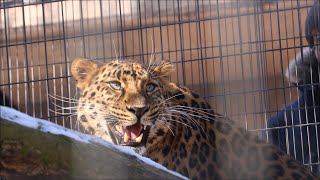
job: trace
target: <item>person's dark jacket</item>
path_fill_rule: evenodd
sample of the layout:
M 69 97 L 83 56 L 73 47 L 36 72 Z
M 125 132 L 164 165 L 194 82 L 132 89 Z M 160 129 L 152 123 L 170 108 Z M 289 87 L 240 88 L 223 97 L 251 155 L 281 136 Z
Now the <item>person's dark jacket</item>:
M 276 145 L 285 152 L 288 152 L 298 160 L 305 164 L 316 163 L 312 167 L 312 171 L 316 174 L 320 176 L 319 154 L 320 148 L 320 86 L 319 82 L 320 72 L 320 65 L 310 48 L 304 48 L 303 53 L 298 54 L 296 58 L 291 62 L 287 71 L 286 76 L 290 82 L 297 85 L 300 91 L 300 95 L 298 99 L 274 115 L 267 123 L 268 128 L 272 128 L 273 129 L 268 131 L 268 138 L 270 142 Z M 282 127 L 276 130 L 275 127 Z

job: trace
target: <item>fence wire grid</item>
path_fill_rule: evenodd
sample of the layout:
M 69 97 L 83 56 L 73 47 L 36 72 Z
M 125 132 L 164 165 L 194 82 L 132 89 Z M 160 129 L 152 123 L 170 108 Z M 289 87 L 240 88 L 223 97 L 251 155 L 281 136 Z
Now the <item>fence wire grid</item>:
M 305 36 L 305 20 L 312 4 L 312 0 L 228 0 L 197 0 L 193 1 L 183 0 L 62 0 L 1 0 L 0 5 L 0 31 L 1 35 L 0 46 L 1 68 L 0 79 L 1 104 L 13 107 L 32 116 L 48 120 L 72 129 L 77 129 L 76 121 L 71 112 L 62 107 L 73 107 L 72 98 L 77 98 L 77 90 L 70 72 L 70 63 L 76 56 L 106 62 L 121 56 L 147 63 L 154 53 L 156 58 L 170 61 L 175 64 L 176 70 L 171 79 L 175 82 L 190 87 L 209 101 L 215 111 L 230 117 L 249 130 L 271 142 L 270 130 L 283 130 L 285 134 L 285 151 L 299 160 L 316 172 L 320 172 L 319 137 L 319 103 L 313 103 L 312 107 L 304 107 L 311 109 L 315 116 L 315 120 L 293 125 L 287 116 L 285 125 L 277 127 L 269 127 L 268 123 L 273 116 L 299 98 L 300 94 L 299 85 L 293 84 L 284 76 L 291 63 L 308 45 Z M 293 135 L 290 128 L 302 128 L 310 125 L 315 127 L 316 134 L 311 134 L 309 128 L 306 141 L 303 133 Z M 311 137 L 316 137 L 317 147 L 313 148 Z M 65 101 L 58 101 L 55 97 L 64 97 Z M 313 101 L 317 101 L 317 95 L 313 94 Z M 295 137 L 298 135 L 301 142 L 296 142 Z M 310 156 L 299 155 L 299 151 Z M 302 142 L 302 146 L 295 145 Z M 316 151 L 313 156 L 311 151 Z

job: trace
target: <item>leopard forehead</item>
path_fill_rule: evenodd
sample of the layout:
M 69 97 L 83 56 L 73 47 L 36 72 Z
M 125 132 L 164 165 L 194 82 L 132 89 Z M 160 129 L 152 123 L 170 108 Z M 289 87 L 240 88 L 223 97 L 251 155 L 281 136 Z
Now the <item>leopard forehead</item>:
M 103 79 L 110 78 L 114 78 L 124 82 L 129 81 L 134 81 L 139 80 L 143 81 L 148 79 L 152 77 L 150 72 L 145 66 L 141 64 L 136 62 L 126 61 L 113 61 L 111 62 L 106 64 L 101 67 L 100 70 L 99 78 Z

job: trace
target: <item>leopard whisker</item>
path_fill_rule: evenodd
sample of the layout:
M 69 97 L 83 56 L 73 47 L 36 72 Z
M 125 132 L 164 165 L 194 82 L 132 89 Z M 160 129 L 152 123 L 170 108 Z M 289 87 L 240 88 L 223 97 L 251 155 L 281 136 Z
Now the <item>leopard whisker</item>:
M 156 76 L 152 76 L 153 78 L 157 78 L 166 77 L 165 75 L 160 75 Z
M 58 100 L 62 102 L 75 103 L 79 102 L 78 101 L 77 99 L 64 97 L 63 96 L 55 95 L 48 94 L 49 97 L 53 99 Z
M 120 60 L 119 59 L 118 53 L 113 39 L 112 37 L 112 41 L 113 47 L 115 52 L 114 52 L 116 56 L 116 60 Z
M 180 114 L 184 117 L 188 119 L 186 120 L 191 120 L 192 123 L 196 126 L 200 126 L 200 123 L 196 121 L 196 120 L 191 117 L 193 116 L 186 116 L 188 115 L 192 115 L 189 113 L 186 114 L 186 112 L 177 110 L 178 109 L 173 109 L 175 110 L 170 110 Z
M 74 128 L 76 128 L 80 130 L 80 121 L 82 121 L 78 118 L 81 116 L 78 115 L 76 119 L 75 125 Z M 87 127 L 83 126 L 82 127 L 84 128 L 84 132 L 87 131 Z M 77 125 L 78 127 L 79 128 L 76 127 Z
M 66 120 L 70 119 L 71 121 L 71 117 L 76 116 L 77 116 L 77 113 L 74 113 L 70 114 L 70 115 L 66 117 Z
M 175 113 L 182 114 L 184 113 L 180 112 L 182 113 L 176 111 L 170 114 L 173 114 L 171 115 L 178 119 L 182 121 L 185 120 L 181 118 L 181 114 L 179 117 L 179 115 L 175 115 Z M 190 121 L 194 124 L 192 125 L 198 126 L 192 121 Z M 190 122 L 189 121 L 186 122 L 190 124 Z M 188 120 L 188 117 L 186 117 L 187 119 Z M 184 116 L 183 114 L 182 116 Z M 172 111 L 171 110 L 171 112 L 172 112 Z
M 193 107 L 187 106 L 179 105 L 175 105 L 171 107 L 183 107 L 191 109 L 195 109 L 207 111 L 207 110 L 211 111 L 210 110 L 214 111 L 212 110 L 214 109 L 204 108 Z
M 56 104 L 58 103 L 54 101 L 50 101 L 50 103 L 54 105 L 56 107 L 58 107 L 62 109 L 67 109 L 65 110 L 70 109 L 74 109 L 72 108 L 76 109 L 77 107 L 76 108 L 77 103 L 75 102 L 69 102 L 72 104 L 76 104 L 74 105 L 73 105 L 66 107 Z M 61 102 L 67 102 L 69 101 L 58 100 Z
M 77 116 L 76 121 L 74 127 L 74 128 L 80 129 L 80 122 L 78 117 Z M 78 128 L 77 127 L 78 125 Z
M 176 122 L 184 125 L 191 128 L 191 126 L 183 122 L 183 121 L 179 121 L 180 120 L 166 119 L 167 121 L 173 121 L 173 122 Z M 171 114 L 161 114 L 161 116 L 174 116 L 174 115 Z M 176 116 L 175 116 L 176 117 Z
M 184 94 L 185 93 L 179 93 L 181 94 L 177 94 L 166 99 L 161 102 L 160 103 L 160 104 L 165 103 L 173 98 Z
M 52 104 L 56 107 L 60 108 L 60 110 L 75 110 L 78 108 L 76 106 L 72 106 L 66 107 L 59 105 L 54 102 L 51 102 L 51 104 Z
M 181 115 L 177 117 L 181 118 L 180 117 L 180 116 L 185 117 L 187 121 L 187 122 L 191 123 L 195 126 L 197 127 L 200 126 L 199 122 L 195 121 L 193 118 L 186 115 L 185 112 L 176 110 L 172 110 L 171 112 L 177 113 Z M 190 121 L 192 122 L 189 122 Z
M 168 110 L 178 110 L 186 113 L 186 112 L 190 113 L 188 115 L 195 117 L 197 117 L 207 121 L 210 121 L 206 119 L 209 118 L 210 120 L 210 117 L 203 115 L 197 115 L 194 113 L 200 114 L 204 112 L 194 110 L 179 108 L 173 108 Z M 214 118 L 213 120 L 215 120 Z
M 180 107 L 169 107 L 169 111 L 171 109 L 182 110 L 188 112 L 192 112 L 189 115 L 200 118 L 207 121 L 214 120 L 212 121 L 217 121 L 218 119 L 210 117 L 210 116 L 219 117 L 224 117 L 222 116 L 218 116 L 220 115 L 215 116 L 215 114 L 208 113 L 204 111 L 190 108 Z M 193 114 L 196 113 L 200 115 Z M 200 114 L 205 114 L 203 115 Z
M 194 114 L 188 113 L 190 114 L 186 114 L 186 112 L 177 110 L 172 110 L 171 108 L 170 112 L 174 112 L 177 113 L 186 118 L 187 121 L 191 121 L 195 126 L 195 127 L 199 128 L 200 126 L 200 128 L 207 137 L 208 137 L 207 133 L 205 131 L 198 121 L 197 121 L 191 116 Z M 191 126 L 190 128 L 192 128 Z
M 206 133 L 200 123 L 201 122 L 199 122 L 192 117 L 193 114 L 189 113 L 185 114 L 187 113 L 183 111 L 174 110 L 174 112 L 175 112 L 186 118 L 186 120 L 191 121 L 192 124 L 199 129 L 199 128 L 202 129 L 203 132 Z
M 174 137 L 175 135 L 173 131 L 170 126 L 172 125 L 167 123 L 167 119 L 165 117 L 161 117 L 164 119 L 162 120 L 157 119 L 160 123 L 161 124 L 165 125 L 170 131 L 171 132 Z
M 167 123 L 164 123 L 165 126 L 169 129 L 173 136 L 175 136 L 175 135 L 173 131 Z
M 200 108 L 185 106 L 179 105 L 177 105 L 173 106 L 169 106 L 171 107 L 175 108 L 173 107 L 178 107 L 190 109 L 196 110 L 195 109 L 200 111 L 205 114 L 209 114 L 214 116 L 217 117 L 224 117 L 222 118 L 226 117 L 222 115 L 213 114 L 215 113 L 205 112 L 207 111 L 211 111 L 209 110 L 213 111 L 213 109 L 208 109 Z
M 118 122 L 116 124 L 120 123 L 119 122 L 117 118 L 113 115 L 110 114 L 106 116 L 105 116 L 104 120 L 105 119 L 107 123 L 114 122 Z
M 116 122 L 112 127 L 112 128 L 116 128 L 114 127 L 119 124 L 119 122 Z
M 158 56 L 154 62 L 153 66 L 160 60 L 160 56 L 159 58 Z M 155 67 L 154 69 L 153 67 L 152 72 L 149 73 L 152 75 L 153 75 L 155 70 Z
M 74 113 L 67 112 L 69 113 L 65 112 L 60 112 L 49 109 L 50 112 L 60 115 L 65 115 L 63 116 L 72 114 Z
M 151 42 L 152 46 L 152 50 L 151 57 L 150 57 L 147 69 L 147 72 L 150 73 L 149 70 L 150 72 L 151 68 L 150 70 L 152 62 L 154 59 L 154 54 L 155 56 L 154 47 L 153 39 L 151 37 L 152 44 Z

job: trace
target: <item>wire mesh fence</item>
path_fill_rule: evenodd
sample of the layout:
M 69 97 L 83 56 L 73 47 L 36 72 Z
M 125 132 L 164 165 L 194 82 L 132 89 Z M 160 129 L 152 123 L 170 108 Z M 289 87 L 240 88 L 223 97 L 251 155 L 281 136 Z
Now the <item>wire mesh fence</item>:
M 147 0 L 2 0 L 0 5 L 1 11 L 1 42 L 0 46 L 1 68 L 0 99 L 2 104 L 13 106 L 19 110 L 36 117 L 46 119 L 69 128 L 76 128 L 76 121 L 71 112 L 62 107 L 70 107 L 74 105 L 71 99 L 77 96 L 75 83 L 70 74 L 70 62 L 78 56 L 104 62 L 121 57 L 147 62 L 155 54 L 156 58 L 172 61 L 176 66 L 176 71 L 171 78 L 175 82 L 188 86 L 198 92 L 211 103 L 213 109 L 234 119 L 249 130 L 266 137 L 270 142 L 267 129 L 268 120 L 281 109 L 297 99 L 299 95 L 299 87 L 287 81 L 284 75 L 292 59 L 307 46 L 304 34 L 305 20 L 313 0 L 261 0 L 257 1 L 251 0 L 242 1 L 230 0 L 197 0 L 193 1 L 181 0 L 152 1 Z M 314 172 L 320 172 L 318 165 L 320 161 L 319 146 L 316 146 L 316 159 L 302 159 L 303 163 L 310 166 Z M 287 152 L 298 159 L 296 151 L 290 152 L 291 143 L 286 143 Z M 311 153 L 310 139 L 301 150 Z M 314 103 L 312 108 L 315 114 L 319 106 Z M 319 120 L 310 123 L 319 128 Z M 289 142 L 288 129 L 280 127 L 286 131 L 286 138 Z M 52 97 L 64 97 L 64 101 L 59 101 Z M 319 131 L 314 135 L 319 144 Z M 302 123 L 296 127 L 303 127 Z M 287 123 L 286 127 L 293 126 Z

